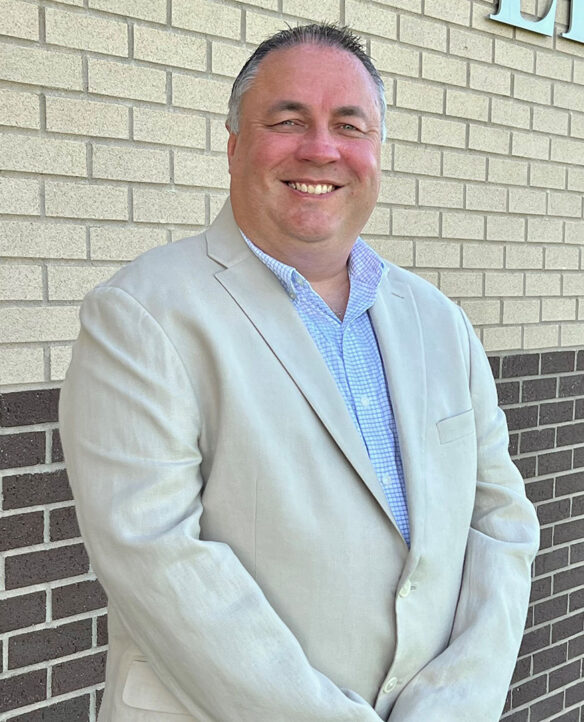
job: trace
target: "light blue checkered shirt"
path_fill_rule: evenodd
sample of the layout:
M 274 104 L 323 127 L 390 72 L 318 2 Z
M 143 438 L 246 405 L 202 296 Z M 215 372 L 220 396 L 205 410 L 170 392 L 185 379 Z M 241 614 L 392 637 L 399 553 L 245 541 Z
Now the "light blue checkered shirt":
M 361 238 L 357 239 L 349 257 L 350 295 L 344 318 L 340 320 L 297 270 L 264 253 L 242 233 L 247 245 L 276 276 L 289 296 L 327 365 L 341 393 L 350 415 L 361 437 L 399 529 L 409 546 L 410 540 L 409 520 L 402 463 L 396 426 L 377 340 L 367 312 L 374 302 L 378 287 L 385 269 L 383 261 Z

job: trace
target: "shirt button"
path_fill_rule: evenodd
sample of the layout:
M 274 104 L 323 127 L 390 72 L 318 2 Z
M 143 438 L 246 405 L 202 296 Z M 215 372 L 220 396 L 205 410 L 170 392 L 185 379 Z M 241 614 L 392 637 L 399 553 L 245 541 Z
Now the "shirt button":
M 396 686 L 398 681 L 396 677 L 390 677 L 386 682 L 383 687 L 383 692 L 387 694 L 391 692 Z
M 297 296 L 298 295 L 294 292 L 289 292 L 289 296 L 292 300 L 296 300 Z
M 367 396 L 362 396 L 360 400 L 362 406 L 365 408 L 369 407 L 371 402 L 370 403 L 370 398 Z
M 399 591 L 399 596 L 403 598 L 407 597 L 410 593 L 411 591 L 411 583 L 409 579 L 408 579 Z

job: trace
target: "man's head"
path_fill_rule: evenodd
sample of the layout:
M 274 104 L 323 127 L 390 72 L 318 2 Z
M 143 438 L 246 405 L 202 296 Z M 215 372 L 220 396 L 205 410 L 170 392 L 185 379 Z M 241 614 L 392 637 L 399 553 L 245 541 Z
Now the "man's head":
M 231 200 L 236 221 L 245 233 L 264 250 L 279 259 L 290 262 L 293 254 L 311 252 L 310 247 L 349 249 L 367 221 L 374 207 L 379 189 L 382 103 L 381 80 L 355 37 L 347 31 L 326 25 L 284 31 L 260 46 L 235 81 L 227 124 L 229 129 L 228 154 L 231 179 Z

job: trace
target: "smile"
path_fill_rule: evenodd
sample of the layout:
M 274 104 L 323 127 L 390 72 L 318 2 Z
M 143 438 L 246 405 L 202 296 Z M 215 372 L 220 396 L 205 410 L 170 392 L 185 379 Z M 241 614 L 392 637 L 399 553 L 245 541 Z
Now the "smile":
M 288 181 L 287 184 L 290 187 L 295 190 L 314 195 L 319 195 L 329 193 L 335 190 L 336 186 L 329 184 L 317 184 L 315 185 Z

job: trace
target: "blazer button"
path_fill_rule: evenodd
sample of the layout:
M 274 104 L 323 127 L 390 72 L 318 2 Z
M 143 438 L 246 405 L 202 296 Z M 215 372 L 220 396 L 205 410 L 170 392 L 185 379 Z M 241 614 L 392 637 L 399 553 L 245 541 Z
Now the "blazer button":
M 408 579 L 399 591 L 399 596 L 403 598 L 407 597 L 410 594 L 412 586 L 410 580 Z
M 392 677 L 387 680 L 382 689 L 383 692 L 387 694 L 391 692 L 396 686 L 398 682 L 397 678 L 393 677 Z

